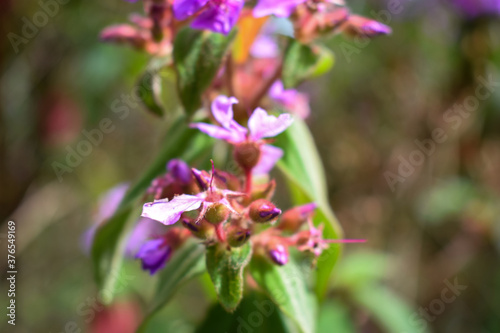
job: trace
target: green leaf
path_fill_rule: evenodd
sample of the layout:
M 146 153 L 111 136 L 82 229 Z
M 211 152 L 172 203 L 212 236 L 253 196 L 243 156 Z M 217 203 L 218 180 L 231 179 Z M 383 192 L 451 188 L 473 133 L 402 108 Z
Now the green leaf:
M 385 332 L 392 333 L 399 333 L 428 332 L 420 327 L 413 327 L 413 319 L 411 308 L 400 298 L 394 292 L 383 286 L 375 284 L 366 284 L 362 287 L 359 287 L 350 292 L 352 299 L 358 304 L 366 309 L 382 326 Z
M 206 263 L 207 268 L 221 304 L 228 312 L 233 312 L 241 301 L 243 294 L 243 286 L 244 282 L 243 275 L 243 271 L 245 267 L 250 261 L 252 250 L 250 243 L 247 243 L 241 247 L 228 250 L 225 246 L 217 244 L 207 248 Z
M 338 300 L 330 300 L 321 306 L 318 323 L 318 333 L 331 333 L 334 327 L 336 332 L 348 333 L 352 333 L 356 332 L 353 323 L 353 319 L 349 314 L 349 310 L 347 305 L 343 303 Z
M 162 307 L 165 306 L 180 286 L 189 280 L 205 272 L 204 246 L 194 241 L 190 241 L 178 250 L 164 268 L 160 271 L 156 291 L 148 314 L 137 331 L 139 333 L 146 332 L 149 323 Z
M 138 207 L 132 214 L 132 206 L 141 206 L 139 200 L 150 185 L 153 179 L 164 172 L 167 161 L 176 157 L 185 157 L 184 160 L 188 163 L 199 156 L 203 156 L 203 152 L 210 151 L 209 147 L 213 144 L 213 140 L 206 138 L 202 141 L 195 139 L 204 134 L 189 128 L 185 124 L 185 119 L 183 117 L 172 125 L 169 135 L 156 159 L 142 177 L 126 194 L 114 216 L 97 229 L 92 247 L 92 257 L 95 279 L 99 288 L 107 293 L 110 297 L 106 301 L 110 302 L 114 295 L 116 282 L 119 277 L 121 267 L 126 235 L 139 217 L 142 207 Z
M 155 115 L 160 116 L 164 115 L 164 107 L 162 104 L 160 96 L 161 96 L 161 78 L 158 72 L 154 71 L 148 70 L 140 78 L 138 84 L 138 94 L 141 100 L 148 110 Z
M 306 278 L 292 258 L 286 265 L 282 266 L 275 265 L 265 258 L 260 256 L 255 256 L 252 261 L 250 267 L 250 271 L 253 277 L 258 284 L 281 310 L 297 324 L 302 333 L 315 333 L 316 313 L 316 304 L 313 295 L 309 291 L 306 284 Z
M 334 66 L 334 55 L 328 48 L 318 45 L 305 45 L 294 39 L 290 39 L 289 44 L 285 52 L 283 67 L 283 73 L 282 78 L 285 88 L 293 88 L 303 81 L 315 77 L 322 75 L 329 71 Z
M 390 257 L 381 253 L 365 252 L 358 252 L 350 255 L 340 262 L 336 269 L 335 285 L 349 289 L 352 289 L 365 284 L 380 281 L 388 276 L 391 270 Z
M 229 313 L 219 304 L 216 304 L 209 309 L 205 319 L 196 330 L 195 333 L 232 332 L 244 332 L 248 333 L 252 332 L 267 333 L 286 333 L 290 332 L 287 328 L 281 317 L 281 313 L 277 307 L 271 301 L 260 294 L 253 292 L 245 296 L 240 305 L 233 314 Z
M 293 125 L 288 128 L 283 134 L 278 137 L 276 144 L 285 151 L 285 155 L 278 163 L 279 168 L 286 178 L 295 204 L 304 204 L 310 202 L 315 202 L 318 206 L 314 219 L 314 225 L 324 224 L 324 238 L 337 239 L 342 238 L 342 230 L 328 202 L 325 174 L 313 138 L 306 124 L 301 119 L 295 119 Z M 318 266 L 315 290 L 317 295 L 321 300 L 325 295 L 328 285 L 331 272 L 341 253 L 341 244 L 332 244 L 329 249 L 323 252 L 318 261 Z
M 177 83 L 180 99 L 188 115 L 192 114 L 202 106 L 202 95 L 209 86 L 214 78 L 231 43 L 236 35 L 236 30 L 231 31 L 227 36 L 218 33 L 214 33 L 207 31 L 196 30 L 186 27 L 178 32 L 174 44 L 174 49 L 173 54 L 175 67 L 178 75 Z
M 119 210 L 110 220 L 105 223 L 96 231 L 91 252 L 91 256 L 93 260 L 94 276 L 102 294 L 104 303 L 110 303 L 116 291 L 117 282 L 120 277 L 123 258 L 122 254 L 124 249 L 128 232 L 137 220 L 137 215 L 141 213 L 137 209 L 133 211 L 130 207 Z

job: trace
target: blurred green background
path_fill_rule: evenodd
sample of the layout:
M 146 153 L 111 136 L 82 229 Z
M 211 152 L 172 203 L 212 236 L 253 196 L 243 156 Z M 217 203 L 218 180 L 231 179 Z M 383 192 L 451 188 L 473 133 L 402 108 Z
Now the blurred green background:
M 330 73 L 300 88 L 310 94 L 312 113 L 308 120 L 327 172 L 330 202 L 348 238 L 367 238 L 367 245 L 346 246 L 344 258 L 332 278 L 332 289 L 319 318 L 319 332 L 500 332 L 500 84 L 492 84 L 489 96 L 467 106 L 472 111 L 452 114 L 451 107 L 472 101 L 483 79 L 500 83 L 500 20 L 490 16 L 467 17 L 448 1 L 407 1 L 401 1 L 401 13 L 377 17 L 393 28 L 393 35 L 361 44 L 340 36 L 325 41 L 336 54 L 336 65 Z M 145 112 L 141 105 L 131 105 L 126 115 L 112 112 L 112 105 L 131 92 L 149 57 L 124 47 L 99 43 L 98 34 L 105 26 L 126 21 L 132 11 L 142 12 L 141 5 L 117 0 L 89 1 L 73 0 L 61 1 L 44 23 L 39 14 L 43 7 L 38 1 L 6 1 L 0 2 L 0 22 L 3 34 L 0 57 L 0 242 L 2 258 L 6 257 L 8 219 L 17 222 L 17 326 L 8 326 L 4 315 L 0 324 L 1 332 L 130 332 L 140 319 L 145 297 L 152 292 L 152 282 L 135 261 L 125 264 L 131 280 L 123 289 L 117 305 L 105 311 L 92 300 L 98 294 L 92 279 L 90 260 L 81 248 L 81 234 L 90 226 L 99 195 L 116 184 L 135 180 L 154 157 L 172 117 L 161 120 Z M 202 294 L 199 280 L 184 286 L 165 311 L 157 332 L 192 332 L 205 315 L 211 301 Z M 52 163 L 63 162 L 69 150 L 74 149 L 83 137 L 82 131 L 96 129 L 103 118 L 110 118 L 114 129 L 59 181 Z M 374 19 L 389 3 L 374 0 L 348 2 L 353 11 Z M 173 114 L 179 109 L 173 83 L 167 79 L 164 95 L 168 110 Z M 428 142 L 439 127 L 445 134 L 428 155 L 417 153 L 419 143 Z M 0 260 L 2 276 L 0 302 L 4 310 L 7 303 L 6 258 Z M 448 287 L 455 282 L 468 287 L 448 303 L 442 301 Z M 40 28 L 26 28 L 26 21 L 38 20 Z M 405 177 L 394 178 L 400 167 L 406 170 Z M 105 323 L 122 323 L 112 330 Z

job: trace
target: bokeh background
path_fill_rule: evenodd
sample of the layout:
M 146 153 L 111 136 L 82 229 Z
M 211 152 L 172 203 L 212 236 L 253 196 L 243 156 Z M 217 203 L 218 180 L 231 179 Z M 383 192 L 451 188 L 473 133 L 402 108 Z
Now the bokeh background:
M 396 332 L 404 326 L 407 332 L 500 332 L 500 38 L 500 3 L 495 10 L 477 11 L 482 1 L 469 1 L 477 7 L 456 6 L 467 1 L 358 1 L 348 2 L 353 11 L 392 26 L 394 34 L 362 44 L 339 36 L 325 41 L 337 56 L 332 72 L 300 88 L 311 96 L 312 113 L 308 121 L 326 168 L 330 202 L 348 238 L 367 238 L 368 244 L 348 246 L 332 280 L 332 289 L 320 317 L 320 332 Z M 100 195 L 118 183 L 135 181 L 157 152 L 171 117 L 161 120 L 145 112 L 141 105 L 132 105 L 124 118 L 111 111 L 114 101 L 130 94 L 149 57 L 128 48 L 98 42 L 99 31 L 110 24 L 124 22 L 132 11 L 141 12 L 141 6 L 118 0 L 87 1 L 75 0 L 61 1 L 46 22 L 36 17 L 45 2 L 8 0 L 0 2 L 0 23 L 2 30 L 0 61 L 0 207 L 1 284 L 0 305 L 6 306 L 6 222 L 13 218 L 17 224 L 17 326 L 6 325 L 5 314 L 0 324 L 1 332 L 131 332 L 141 318 L 141 310 L 153 284 L 135 261 L 126 262 L 127 273 L 133 278 L 124 287 L 116 304 L 108 310 L 93 301 L 98 294 L 92 279 L 90 260 L 81 247 L 81 235 L 90 225 Z M 198 280 L 185 286 L 165 310 L 157 332 L 191 332 L 204 317 L 212 300 L 204 297 Z M 96 129 L 103 118 L 110 118 L 114 127 L 71 172 L 63 173 L 61 182 L 54 171 L 53 162 L 62 162 L 83 137 L 82 131 Z M 418 142 L 428 142 L 439 127 L 445 134 L 428 155 L 418 153 Z M 167 79 L 164 95 L 168 110 L 173 113 L 179 108 L 172 82 Z M 441 301 L 446 289 L 455 283 L 467 286 L 449 303 Z M 470 111 L 452 113 L 452 107 L 466 104 Z M 38 20 L 40 28 L 25 28 L 27 21 Z M 490 95 L 473 103 L 478 90 Z M 400 167 L 406 176 L 396 178 Z M 398 11 L 387 11 L 399 2 Z M 492 82 L 485 91 L 483 80 Z

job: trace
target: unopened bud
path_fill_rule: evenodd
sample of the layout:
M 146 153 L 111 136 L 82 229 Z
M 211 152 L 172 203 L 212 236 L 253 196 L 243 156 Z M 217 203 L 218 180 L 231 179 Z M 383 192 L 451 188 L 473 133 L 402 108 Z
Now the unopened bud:
M 277 208 L 274 204 L 267 200 L 263 199 L 260 199 L 255 201 L 250 205 L 249 214 L 250 217 L 254 222 L 261 223 L 269 222 L 276 218 L 280 213 L 281 215 L 281 210 Z
M 218 203 L 211 205 L 208 209 L 204 217 L 207 221 L 213 224 L 218 224 L 223 222 L 227 220 L 229 216 L 230 212 L 230 210 L 224 205 L 220 203 Z
M 234 191 L 240 191 L 241 189 L 241 183 L 240 179 L 236 176 L 227 172 L 226 172 L 219 170 L 215 170 L 215 179 L 214 177 L 215 183 L 217 188 L 223 188 L 228 189 Z
M 355 15 L 351 15 L 346 22 L 342 25 L 342 29 L 344 33 L 351 37 L 366 37 L 370 38 L 382 35 L 392 34 L 392 29 L 388 26 L 374 20 L 369 19 L 361 16 Z
M 268 254 L 271 260 L 278 265 L 282 266 L 286 264 L 287 263 L 289 259 L 289 255 L 288 250 L 286 246 L 280 243 L 277 243 L 272 246 L 268 252 Z
M 254 186 L 252 190 L 252 198 L 253 200 L 260 199 L 268 199 L 273 197 L 275 191 L 276 185 L 276 181 L 273 179 L 266 184 L 258 185 Z
M 203 191 L 207 190 L 209 188 L 210 182 L 210 176 L 207 172 L 203 170 L 201 171 L 194 168 L 192 168 L 191 171 L 195 178 L 198 184 Z
M 227 240 L 228 244 L 232 247 L 239 247 L 245 244 L 249 239 L 251 235 L 251 231 L 248 229 L 243 228 L 238 226 L 234 226 L 230 227 L 227 233 Z
M 215 231 L 213 225 L 212 225 L 204 220 L 202 220 L 198 223 L 196 223 L 189 219 L 183 219 L 182 224 L 185 228 L 189 230 L 194 237 L 204 240 L 208 240 L 215 239 Z
M 167 170 L 170 172 L 174 179 L 185 185 L 190 183 L 192 179 L 192 173 L 190 167 L 183 161 L 179 159 L 173 159 L 168 162 L 167 166 Z
M 234 157 L 237 163 L 245 170 L 250 170 L 257 165 L 259 161 L 261 153 L 260 148 L 257 143 L 251 142 L 245 142 L 235 146 L 234 151 Z
M 300 228 L 308 219 L 312 217 L 317 206 L 315 203 L 311 203 L 296 207 L 291 209 L 284 212 L 277 226 L 278 229 L 289 232 L 293 233 L 297 232 Z

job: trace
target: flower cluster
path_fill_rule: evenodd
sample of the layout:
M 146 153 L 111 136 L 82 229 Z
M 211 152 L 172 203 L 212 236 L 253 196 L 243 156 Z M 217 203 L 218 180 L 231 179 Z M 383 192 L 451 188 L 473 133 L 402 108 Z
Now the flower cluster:
M 166 234 L 154 238 L 144 244 L 137 254 L 142 261 L 143 267 L 153 273 L 165 265 L 174 250 L 182 244 L 188 236 L 195 237 L 210 245 L 216 243 L 224 244 L 228 247 L 239 247 L 251 240 L 254 252 L 263 254 L 279 266 L 288 263 L 288 247 L 294 247 L 301 251 L 309 252 L 318 257 L 330 242 L 343 242 L 343 240 L 326 240 L 322 238 L 322 230 L 314 227 L 311 220 L 316 204 L 310 204 L 294 208 L 286 212 L 279 218 L 282 212 L 271 200 L 274 193 L 275 184 L 274 180 L 253 185 L 252 174 L 267 175 L 283 153 L 279 148 L 267 144 L 265 138 L 274 137 L 291 125 L 292 117 L 286 113 L 276 117 L 259 108 L 254 111 L 248 121 L 248 129 L 234 121 L 232 105 L 238 102 L 234 97 L 219 96 L 212 102 L 212 115 L 221 126 L 204 123 L 193 123 L 191 126 L 213 137 L 227 141 L 234 146 L 234 157 L 241 169 L 241 175 L 221 171 L 212 166 L 211 172 L 201 171 L 194 168 L 189 170 L 183 162 L 176 160 L 169 162 L 167 174 L 154 180 L 148 192 L 156 199 L 144 205 L 142 217 L 154 220 L 168 226 L 175 224 L 179 225 L 168 230 Z M 263 232 L 262 224 L 270 224 Z M 157 193 L 162 193 L 160 199 Z M 305 224 L 308 228 L 303 230 Z
M 267 257 L 269 261 L 277 265 L 287 265 L 290 257 L 290 249 L 311 254 L 316 259 L 332 242 L 362 242 L 363 240 L 323 239 L 323 226 L 314 226 L 313 219 L 316 204 L 312 203 L 290 209 L 284 212 L 272 202 L 276 184 L 269 173 L 286 152 L 273 144 L 273 139 L 292 125 L 294 120 L 306 118 L 310 113 L 308 94 L 295 89 L 296 85 L 316 73 L 322 47 L 314 42 L 318 37 L 342 33 L 349 37 L 368 38 L 391 33 L 391 29 L 383 24 L 351 13 L 340 0 L 260 0 L 255 1 L 233 0 L 143 0 L 146 16 L 133 15 L 130 19 L 134 25 L 117 25 L 106 28 L 100 35 L 104 41 L 124 43 L 162 59 L 162 66 L 175 68 L 179 79 L 183 74 L 190 75 L 185 81 L 194 84 L 185 89 L 197 102 L 188 113 L 192 116 L 201 105 L 196 115 L 204 116 L 205 122 L 193 122 L 188 126 L 212 137 L 230 143 L 237 169 L 230 172 L 215 168 L 214 163 L 209 171 L 192 168 L 179 158 L 168 162 L 166 173 L 153 180 L 145 194 L 141 218 L 129 237 L 127 254 L 141 260 L 143 269 L 153 274 L 164 267 L 173 254 L 188 238 L 196 238 L 209 247 L 216 245 L 226 253 L 235 248 L 251 249 L 254 256 Z M 179 30 L 190 32 L 188 26 L 194 29 L 211 31 L 206 33 L 192 32 L 197 40 L 195 44 L 204 46 L 193 53 L 174 52 Z M 287 59 L 300 60 L 296 77 L 290 80 L 287 70 L 295 71 L 294 64 L 285 66 L 287 52 L 297 46 L 299 50 Z M 199 52 L 211 52 L 219 44 L 225 44 L 207 60 Z M 285 19 L 288 27 L 286 32 L 271 16 Z M 237 24 L 240 30 L 234 41 L 234 28 Z M 228 45 L 232 42 L 238 46 L 230 52 Z M 217 42 L 202 44 L 214 36 Z M 197 77 L 190 72 L 205 71 Z M 177 64 L 187 59 L 182 68 Z M 184 97 L 180 101 L 188 108 Z M 265 109 L 279 111 L 268 113 Z

